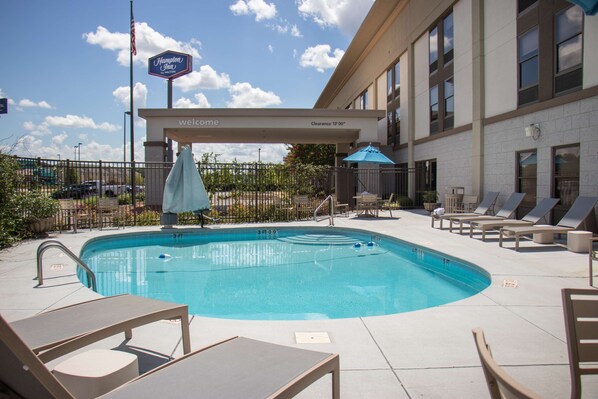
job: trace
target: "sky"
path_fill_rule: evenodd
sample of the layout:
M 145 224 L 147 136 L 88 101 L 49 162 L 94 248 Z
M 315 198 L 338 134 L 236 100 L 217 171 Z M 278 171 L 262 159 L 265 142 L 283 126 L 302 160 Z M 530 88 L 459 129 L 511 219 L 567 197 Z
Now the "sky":
M 174 108 L 312 108 L 370 8 L 374 0 L 134 0 L 134 11 L 137 53 L 133 63 L 135 108 L 167 108 L 167 79 L 148 75 L 147 59 L 168 50 L 192 54 L 194 71 L 174 80 L 173 103 Z M 0 0 L 0 98 L 8 98 L 8 113 L 0 115 L 0 152 L 28 157 L 74 159 L 80 153 L 81 160 L 123 161 L 126 128 L 126 160 L 130 161 L 129 120 L 124 118 L 124 112 L 129 110 L 129 48 L 130 2 L 126 0 Z M 262 162 L 281 162 L 287 151 L 285 144 L 193 144 L 195 159 L 200 159 L 203 153 L 215 153 L 220 161 L 255 162 L 259 156 Z M 144 161 L 145 120 L 135 117 L 135 161 Z

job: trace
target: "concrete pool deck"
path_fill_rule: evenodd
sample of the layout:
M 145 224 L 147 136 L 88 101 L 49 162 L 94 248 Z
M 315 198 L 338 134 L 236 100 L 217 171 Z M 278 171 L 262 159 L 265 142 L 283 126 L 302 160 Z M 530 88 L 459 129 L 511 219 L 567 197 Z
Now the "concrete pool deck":
M 588 288 L 587 254 L 572 253 L 560 244 L 544 245 L 522 240 L 520 253 L 512 250 L 514 243 L 510 240 L 500 249 L 497 234 L 489 234 L 486 242 L 431 227 L 429 216 L 419 211 L 394 211 L 392 219 L 386 211 L 378 218 L 335 217 L 336 226 L 362 229 L 399 238 L 476 264 L 492 274 L 492 285 L 478 295 L 446 305 L 413 312 L 384 316 L 331 320 L 295 321 L 241 321 L 190 316 L 191 348 L 196 349 L 224 338 L 239 335 L 270 342 L 320 351 L 340 353 L 341 367 L 341 397 L 349 398 L 484 398 L 489 396 L 471 333 L 472 327 L 482 327 L 496 359 L 517 380 L 542 396 L 549 398 L 569 398 L 570 382 L 564 323 L 561 302 L 561 287 Z M 77 281 L 74 263 L 54 249 L 44 254 L 44 286 L 36 287 L 36 249 L 43 239 L 28 241 L 0 252 L 0 312 L 9 322 L 46 310 L 99 296 Z M 119 348 L 139 354 L 142 372 L 162 362 L 169 356 L 179 357 L 182 353 L 179 326 L 163 321 L 136 329 L 131 340 L 125 343 L 122 334 L 97 343 L 93 347 Z M 119 234 L 124 230 L 106 229 L 102 231 L 80 230 L 76 232 L 51 233 L 49 239 L 58 239 L 76 254 L 88 239 L 102 235 Z M 329 377 L 325 377 L 300 394 L 300 398 L 330 398 Z M 327 332 L 331 343 L 296 344 L 295 332 Z M 598 375 L 584 378 L 584 397 L 598 397 Z M 327 221 L 299 222 L 280 224 L 286 226 L 326 226 Z M 126 228 L 124 232 L 155 231 L 159 227 L 143 228 Z

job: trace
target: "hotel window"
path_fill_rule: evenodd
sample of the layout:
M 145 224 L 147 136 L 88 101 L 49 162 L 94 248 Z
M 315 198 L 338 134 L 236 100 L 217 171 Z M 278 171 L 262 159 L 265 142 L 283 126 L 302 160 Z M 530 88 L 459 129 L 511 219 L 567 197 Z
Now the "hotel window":
M 387 70 L 387 116 L 388 120 L 387 127 L 387 140 L 388 144 L 393 144 L 398 145 L 400 142 L 400 64 L 398 60 Z
M 358 97 L 357 102 L 357 109 L 361 109 L 364 110 L 368 109 L 368 91 L 366 90 Z
M 526 104 L 537 101 L 538 97 L 539 64 L 538 57 L 538 27 L 536 26 L 518 38 L 519 74 L 519 93 L 518 97 L 520 105 Z
M 518 7 L 519 14 L 517 20 L 518 52 L 518 102 L 520 107 L 531 103 L 545 101 L 557 96 L 582 89 L 583 71 L 583 13 L 581 9 L 564 0 L 518 0 Z
M 537 199 L 537 150 L 529 150 L 527 151 L 522 151 L 517 153 L 517 192 L 524 193 L 526 194 L 522 203 L 517 210 L 517 217 L 521 218 L 536 205 Z
M 444 82 L 444 129 L 452 128 L 454 125 L 454 87 L 453 76 Z
M 430 90 L 429 95 L 430 103 L 430 134 L 433 134 L 454 128 L 454 84 L 453 75 L 454 41 L 453 12 L 451 12 L 438 20 L 429 32 L 429 68 L 430 72 L 429 83 Z
M 580 7 L 571 7 L 566 10 L 561 12 L 556 15 L 555 24 L 555 48 L 556 60 L 555 93 L 558 94 L 573 89 L 579 89 L 582 85 L 582 54 L 583 22 L 583 13 Z
M 430 133 L 432 134 L 438 132 L 438 117 L 439 113 L 438 94 L 438 86 L 435 86 L 430 89 Z
M 559 198 L 560 202 L 554 209 L 553 221 L 559 221 L 575 200 L 579 195 L 579 178 L 580 166 L 579 161 L 580 149 L 579 144 L 553 148 L 553 155 L 552 159 L 553 165 L 553 184 L 552 186 L 553 198 Z

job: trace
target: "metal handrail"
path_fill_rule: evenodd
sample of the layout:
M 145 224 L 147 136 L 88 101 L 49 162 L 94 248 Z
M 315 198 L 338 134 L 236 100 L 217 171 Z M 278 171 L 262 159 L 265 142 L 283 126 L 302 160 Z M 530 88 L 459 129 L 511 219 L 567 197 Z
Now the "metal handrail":
M 48 240 L 39 245 L 37 252 L 37 273 L 38 285 L 43 285 L 43 267 L 42 256 L 44 252 L 48 249 L 53 248 L 57 248 L 61 250 L 80 266 L 87 273 L 88 279 L 88 287 L 97 292 L 97 287 L 95 274 L 93 272 L 86 264 L 63 244 L 57 240 Z
M 330 205 L 329 210 L 330 210 L 330 214 L 328 217 L 330 222 L 329 226 L 334 226 L 334 199 L 333 195 L 329 195 L 318 206 L 314 211 L 314 221 L 319 222 L 317 219 L 317 213 L 322 206 L 328 201 L 330 201 Z

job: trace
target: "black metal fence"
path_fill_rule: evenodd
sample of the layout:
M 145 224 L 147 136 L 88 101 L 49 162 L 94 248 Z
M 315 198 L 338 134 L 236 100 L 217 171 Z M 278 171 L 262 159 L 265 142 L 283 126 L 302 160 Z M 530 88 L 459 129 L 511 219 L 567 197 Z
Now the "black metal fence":
M 408 197 L 409 182 L 415 182 L 417 173 L 415 169 L 382 166 L 369 169 L 357 169 L 326 167 L 306 165 L 296 167 L 279 164 L 249 163 L 216 163 L 204 164 L 199 163 L 198 168 L 211 201 L 212 209 L 205 215 L 222 223 L 242 223 L 288 221 L 298 217 L 294 209 L 293 197 L 297 195 L 307 195 L 316 204 L 331 194 L 335 194 L 339 201 L 354 206 L 354 196 L 365 191 L 377 194 L 387 200 L 393 192 L 397 207 L 407 208 L 420 206 L 422 202 Z M 71 198 L 86 212 L 91 215 L 91 227 L 97 226 L 97 218 L 93 217 L 98 197 L 109 196 L 119 197 L 121 223 L 127 225 L 159 225 L 164 182 L 174 164 L 170 163 L 84 161 L 58 160 L 31 158 L 17 158 L 23 183 L 22 190 L 38 190 L 44 194 L 58 199 Z M 198 216 L 191 213 L 179 215 L 179 224 L 194 224 L 198 222 Z M 67 228 L 69 221 L 65 215 L 57 215 L 56 228 Z

